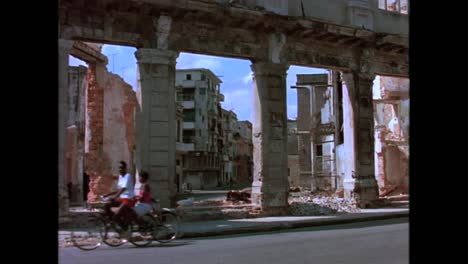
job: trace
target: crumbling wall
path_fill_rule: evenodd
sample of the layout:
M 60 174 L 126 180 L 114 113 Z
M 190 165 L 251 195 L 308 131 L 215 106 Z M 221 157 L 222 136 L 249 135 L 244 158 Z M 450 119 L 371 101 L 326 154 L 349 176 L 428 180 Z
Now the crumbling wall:
M 124 81 L 120 76 L 111 73 L 107 73 L 106 83 L 104 87 L 104 111 L 103 115 L 104 123 L 103 160 L 102 174 L 108 176 L 118 176 L 118 162 L 122 160 L 126 162 L 132 170 L 133 156 L 135 141 L 134 115 L 136 104 L 136 95 L 131 86 Z M 135 175 L 133 171 L 130 172 Z M 115 185 L 116 181 L 112 183 Z
M 408 193 L 409 169 L 409 79 L 405 78 L 388 77 L 378 76 L 373 88 L 375 127 L 375 160 L 376 164 L 375 169 L 376 178 L 379 186 L 380 195 L 386 195 L 393 192 Z
M 251 144 L 241 137 L 240 139 L 236 140 L 237 148 L 236 164 L 237 166 L 237 183 L 244 183 L 242 184 L 252 183 L 252 151 Z
M 136 95 L 131 86 L 124 82 L 122 78 L 106 71 L 98 72 L 92 65 L 88 71 L 87 79 L 89 84 L 87 98 L 87 111 L 86 136 L 87 148 L 85 160 L 86 171 L 90 178 L 90 191 L 88 195 L 88 202 L 95 202 L 99 200 L 98 196 L 109 192 L 116 189 L 116 181 L 115 176 L 118 176 L 118 162 L 122 160 L 127 162 L 131 173 L 135 176 L 133 169 L 133 154 L 135 146 L 134 114 L 136 105 Z M 100 79 L 98 83 L 96 79 Z
M 404 163 L 405 159 L 404 153 L 396 146 L 391 145 L 386 147 L 384 159 L 386 160 L 385 165 L 385 170 L 387 183 L 392 185 L 401 186 L 405 185 L 405 175 L 407 168 L 406 164 Z
M 380 76 L 380 87 L 382 98 L 391 99 L 405 100 L 409 98 L 409 79 L 407 78 L 389 77 L 384 76 Z

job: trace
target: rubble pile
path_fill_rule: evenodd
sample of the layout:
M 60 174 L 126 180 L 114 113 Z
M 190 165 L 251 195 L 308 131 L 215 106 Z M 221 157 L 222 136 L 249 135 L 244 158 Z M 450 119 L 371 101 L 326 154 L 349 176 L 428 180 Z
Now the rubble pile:
M 324 196 L 320 194 L 295 193 L 295 194 L 290 196 L 289 202 L 290 206 L 290 213 L 295 216 L 304 216 L 327 215 L 359 212 L 360 210 L 355 204 L 344 199 L 334 196 Z

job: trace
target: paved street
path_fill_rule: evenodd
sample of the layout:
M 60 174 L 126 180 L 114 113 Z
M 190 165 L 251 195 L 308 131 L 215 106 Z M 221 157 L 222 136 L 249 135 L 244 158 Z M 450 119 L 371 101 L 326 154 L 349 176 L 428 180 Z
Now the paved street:
M 402 264 L 409 263 L 409 231 L 408 218 L 394 219 L 329 226 L 296 229 L 276 232 L 212 237 L 178 240 L 166 245 L 161 245 L 156 242 L 149 248 L 135 248 L 132 244 L 127 244 L 118 248 L 102 247 L 90 252 L 81 251 L 76 248 L 59 248 L 59 264 L 102 263 L 122 264 L 133 263 L 156 263 L 160 264 L 173 263 L 224 263 L 228 264 L 251 263 L 259 264 L 264 263 L 318 263 L 322 264 L 331 263 L 357 263 Z

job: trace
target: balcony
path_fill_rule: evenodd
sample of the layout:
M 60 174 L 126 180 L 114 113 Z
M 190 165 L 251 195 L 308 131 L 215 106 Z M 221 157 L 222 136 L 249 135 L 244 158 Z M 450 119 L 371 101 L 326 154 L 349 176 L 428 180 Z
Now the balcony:
M 183 122 L 183 129 L 195 129 L 195 122 Z
M 194 151 L 194 143 L 184 143 L 176 142 L 176 151 L 178 151 L 183 152 Z
M 178 81 L 177 84 L 182 86 L 184 88 L 191 88 L 195 87 L 195 80 L 185 80 L 181 81 L 182 82 Z
M 191 109 L 195 108 L 195 101 L 193 100 L 189 100 L 185 101 L 182 101 L 181 103 L 184 109 Z

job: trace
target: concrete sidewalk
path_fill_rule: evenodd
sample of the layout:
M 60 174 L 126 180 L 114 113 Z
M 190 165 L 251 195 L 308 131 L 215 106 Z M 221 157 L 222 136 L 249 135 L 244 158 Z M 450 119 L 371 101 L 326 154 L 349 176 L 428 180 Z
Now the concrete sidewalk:
M 273 231 L 296 228 L 319 226 L 378 220 L 405 217 L 409 217 L 409 209 L 405 208 L 390 208 L 386 209 L 363 209 L 358 213 L 351 213 L 327 216 L 293 216 L 271 217 L 240 219 L 220 220 L 197 222 L 189 223 L 185 222 L 181 223 L 181 229 L 180 238 L 187 238 L 211 236 L 243 233 Z
M 326 216 L 291 216 L 238 219 L 219 220 L 195 222 L 181 222 L 179 238 L 190 238 L 223 235 L 258 232 L 273 231 L 296 228 L 319 226 L 359 222 L 379 220 L 404 217 L 409 217 L 409 208 L 385 208 L 383 209 L 363 209 L 358 213 L 350 213 Z M 67 230 L 59 230 L 59 245 L 64 244 L 65 238 L 68 237 L 70 232 Z

